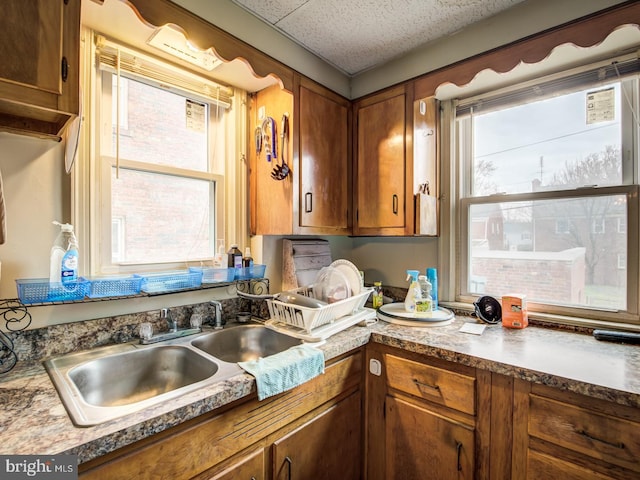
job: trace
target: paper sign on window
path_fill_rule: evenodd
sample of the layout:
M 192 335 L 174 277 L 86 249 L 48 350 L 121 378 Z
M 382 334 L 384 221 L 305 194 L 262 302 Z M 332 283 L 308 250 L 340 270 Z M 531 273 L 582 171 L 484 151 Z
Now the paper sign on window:
M 201 104 L 188 99 L 186 101 L 186 128 L 193 131 L 202 133 L 205 132 L 205 125 L 206 121 L 205 117 L 206 113 L 206 108 L 204 104 Z
M 593 124 L 602 122 L 613 121 L 615 118 L 615 97 L 614 88 L 609 88 L 603 90 L 587 92 L 586 97 L 586 102 L 587 124 Z

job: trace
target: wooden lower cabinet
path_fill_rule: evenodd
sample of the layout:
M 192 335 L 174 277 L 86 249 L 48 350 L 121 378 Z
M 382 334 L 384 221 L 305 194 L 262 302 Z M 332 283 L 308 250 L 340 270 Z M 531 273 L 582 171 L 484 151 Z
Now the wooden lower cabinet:
M 365 456 L 366 476 L 368 480 L 488 479 L 490 401 L 491 383 L 490 374 L 476 369 L 376 344 L 368 344 L 367 349 L 367 365 L 374 365 L 367 374 L 366 385 L 365 432 L 366 444 Z M 375 374 L 377 361 L 381 364 L 380 375 Z
M 206 414 L 114 452 L 79 466 L 79 479 L 118 479 L 196 479 L 200 480 L 255 479 L 327 478 L 360 479 L 362 453 L 361 402 L 363 351 L 356 350 L 350 354 L 335 360 L 326 366 L 325 373 L 288 392 L 260 401 L 256 398 Z M 291 459 L 291 477 L 281 470 L 285 458 Z
M 227 466 L 221 468 L 217 468 L 196 477 L 197 479 L 208 480 L 265 480 L 265 452 L 264 448 L 260 447 L 257 449 L 241 455 Z
M 359 416 L 361 399 L 360 392 L 356 392 L 321 414 L 275 442 L 273 446 L 273 479 L 282 480 L 304 479 L 325 480 L 356 480 L 361 478 L 361 420 Z
M 386 404 L 386 469 L 385 480 L 422 480 L 427 478 L 440 479 L 474 479 L 474 428 L 447 418 L 418 405 L 387 395 Z
M 514 380 L 514 434 L 512 479 L 519 480 L 551 478 L 590 480 L 611 479 L 618 480 L 640 478 L 640 411 L 634 408 L 520 380 Z

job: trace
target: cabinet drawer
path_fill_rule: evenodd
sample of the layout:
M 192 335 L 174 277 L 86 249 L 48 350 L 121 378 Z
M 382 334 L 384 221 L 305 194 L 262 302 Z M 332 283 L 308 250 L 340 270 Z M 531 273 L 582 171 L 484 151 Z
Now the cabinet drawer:
M 614 478 L 595 471 L 589 468 L 561 460 L 552 456 L 534 451 L 530 451 L 527 460 L 527 479 L 548 479 L 577 480 L 608 480 Z
M 639 472 L 640 472 L 640 434 L 640 424 L 613 416 L 595 412 L 584 408 L 532 394 L 530 398 L 529 434 L 533 436 L 570 450 Z
M 475 392 L 476 381 L 474 377 L 405 359 L 387 354 L 385 359 L 387 382 L 389 387 L 460 411 L 474 416 L 476 411 Z

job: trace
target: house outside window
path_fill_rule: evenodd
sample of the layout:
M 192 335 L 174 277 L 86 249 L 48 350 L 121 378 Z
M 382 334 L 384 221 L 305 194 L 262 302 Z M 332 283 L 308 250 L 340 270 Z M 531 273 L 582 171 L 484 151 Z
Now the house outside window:
M 633 112 L 637 110 L 639 63 L 632 58 L 624 75 L 610 62 L 596 68 L 585 67 L 455 102 L 457 156 L 461 166 L 459 212 L 463 239 L 459 244 L 458 258 L 463 259 L 458 279 L 457 300 L 469 301 L 481 294 L 499 296 L 514 292 L 526 294 L 533 311 L 590 316 L 595 310 L 620 312 L 631 321 L 638 315 L 634 291 L 638 286 L 637 264 L 628 261 L 627 248 L 638 248 L 638 238 L 628 233 L 627 222 L 639 223 L 630 213 L 637 212 L 637 147 Z M 504 241 L 480 241 L 478 225 L 488 221 L 490 211 L 494 222 L 503 225 Z M 607 223 L 619 226 L 616 232 L 606 229 Z M 483 277 L 482 291 L 478 291 L 477 277 Z M 622 152 L 630 152 L 624 162 Z
M 566 219 L 558 219 L 555 223 L 555 233 L 558 234 L 569 234 L 570 232 L 570 221 Z

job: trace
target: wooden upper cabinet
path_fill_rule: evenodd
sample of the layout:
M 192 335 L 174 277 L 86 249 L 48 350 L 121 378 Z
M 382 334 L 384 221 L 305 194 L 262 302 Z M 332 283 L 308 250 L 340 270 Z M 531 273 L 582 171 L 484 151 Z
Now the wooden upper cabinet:
M 276 181 L 270 176 L 276 161 L 267 162 L 265 152 L 256 155 L 255 148 L 250 149 L 251 234 L 263 235 L 319 234 L 346 235 L 351 233 L 350 213 L 351 207 L 351 174 L 349 148 L 349 101 L 310 80 L 297 77 L 293 95 L 276 84 L 253 95 L 250 118 L 250 133 L 261 127 L 258 112 L 263 108 L 266 115 L 274 118 L 278 129 L 279 153 L 278 164 L 282 163 L 281 117 L 286 112 L 289 117 L 289 140 L 286 144 L 286 158 L 291 172 L 284 180 Z
M 357 132 L 356 179 L 354 183 L 356 187 L 356 214 L 354 226 L 354 235 L 413 235 L 413 195 L 410 189 L 412 178 L 410 168 L 410 151 L 407 140 L 407 95 L 403 86 L 366 99 L 362 102 L 356 105 Z
M 251 140 L 255 140 L 256 133 L 261 131 L 264 119 L 259 118 L 259 111 L 264 112 L 265 117 L 271 117 L 274 121 L 276 127 L 277 157 L 268 161 L 267 156 L 267 146 L 263 145 L 259 153 L 253 144 L 249 149 L 250 179 L 250 221 L 251 235 L 292 235 L 293 211 L 292 203 L 295 169 L 282 180 L 273 179 L 271 175 L 277 165 L 282 165 L 283 156 L 290 168 L 293 149 L 291 139 L 293 135 L 291 126 L 295 120 L 293 113 L 293 95 L 278 85 L 274 85 L 252 95 L 249 128 L 251 135 Z M 289 125 L 289 140 L 284 142 L 281 136 L 282 124 L 282 118 L 285 113 L 288 117 Z
M 413 191 L 416 195 L 415 210 L 415 235 L 422 235 L 437 236 L 439 232 L 439 201 L 440 179 L 440 165 L 438 161 L 439 133 L 439 103 L 434 96 L 415 100 L 413 106 Z M 420 187 L 427 185 L 425 189 Z
M 299 180 L 298 201 L 294 201 L 294 205 L 298 207 L 298 224 L 296 233 L 350 234 L 350 182 L 348 125 L 349 113 L 349 101 L 303 78 L 299 90 L 299 126 L 298 161 Z
M 80 0 L 3 0 L 0 20 L 1 38 L 0 48 L 0 130 L 58 139 L 69 121 L 79 114 L 79 60 Z

